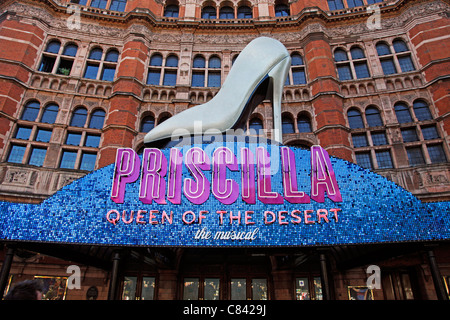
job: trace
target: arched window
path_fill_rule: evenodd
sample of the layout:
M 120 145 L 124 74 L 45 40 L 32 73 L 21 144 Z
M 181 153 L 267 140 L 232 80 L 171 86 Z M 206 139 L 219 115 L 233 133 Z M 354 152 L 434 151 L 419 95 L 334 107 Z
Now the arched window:
M 152 55 L 152 56 L 150 60 L 150 66 L 162 66 L 162 62 L 163 58 L 161 54 L 156 54 Z
M 23 112 L 21 118 L 21 120 L 31 121 L 35 121 L 39 113 L 40 105 L 38 101 L 31 101 L 26 104 Z
M 165 66 L 168 67 L 178 67 L 178 57 L 175 55 L 169 55 L 166 60 L 166 62 Z
M 101 48 L 95 48 L 91 50 L 89 55 L 88 58 L 88 59 L 95 60 L 101 60 L 102 58 L 103 52 Z
M 164 114 L 162 115 L 161 115 L 158 121 L 158 125 L 162 123 L 168 119 L 172 117 L 171 116 L 170 114 Z
M 366 56 L 365 55 L 363 49 L 355 46 L 351 48 L 350 52 L 352 60 L 352 62 L 356 76 L 357 79 L 367 78 L 370 77 L 370 73 L 368 68 Z
M 376 107 L 372 106 L 368 106 L 365 112 L 367 122 L 369 126 L 369 127 L 373 127 L 382 126 L 383 124 L 379 111 Z
M 216 56 L 212 56 L 209 60 L 208 65 L 208 87 L 220 87 L 221 85 L 221 71 L 216 69 L 221 69 L 221 62 L 220 58 Z
M 202 9 L 202 18 L 205 19 L 216 19 L 217 17 L 216 9 L 215 8 L 211 6 L 207 6 Z
M 58 105 L 54 104 L 48 104 L 44 109 L 44 111 L 42 115 L 41 122 L 45 123 L 54 124 L 58 113 L 59 108 Z
M 80 127 L 84 127 L 87 117 L 87 112 L 86 108 L 82 107 L 79 107 L 74 110 L 70 124 L 70 126 Z
M 350 128 L 353 129 L 364 128 L 364 125 L 363 120 L 361 114 L 358 110 L 354 109 L 352 109 L 347 112 L 347 114 Z
M 398 39 L 393 41 L 393 46 L 396 53 L 406 52 L 409 51 L 408 47 L 404 41 Z
M 347 61 L 348 61 L 348 57 L 346 52 L 345 51 L 341 49 L 337 49 L 334 53 L 334 58 L 336 62 Z
M 297 127 L 299 132 L 301 133 L 312 132 L 311 123 L 310 119 L 307 115 L 301 114 L 297 116 Z
M 407 105 L 403 103 L 397 103 L 394 107 L 396 116 L 399 123 L 408 123 L 413 122 L 409 109 Z
M 220 8 L 219 14 L 219 18 L 222 19 L 234 19 L 234 12 L 233 8 L 232 8 L 228 6 L 223 6 L 225 7 Z
M 75 57 L 77 53 L 78 47 L 77 45 L 73 44 L 67 44 L 64 48 L 63 55 L 68 56 Z
M 376 44 L 376 47 L 377 53 L 379 56 L 390 55 L 391 53 L 390 47 L 385 43 L 384 42 L 380 42 Z
M 416 100 L 415 102 L 414 100 L 413 106 L 414 112 L 416 117 L 419 121 L 432 120 L 433 118 L 428 106 L 428 105 L 425 101 L 421 100 Z
M 289 7 L 285 4 L 279 4 L 275 5 L 275 15 L 276 17 L 280 17 L 289 16 L 290 15 L 290 11 Z
M 104 111 L 101 109 L 97 109 L 92 113 L 91 118 L 89 122 L 89 128 L 98 129 L 102 129 L 104 124 L 105 115 L 105 111 Z
M 58 54 L 60 49 L 61 43 L 57 40 L 51 40 L 53 41 L 49 42 L 45 50 L 45 52 L 50 53 Z
M 170 55 L 166 58 L 165 69 L 164 67 L 163 85 L 168 86 L 174 86 L 176 85 L 177 77 L 178 57 L 175 55 Z
M 163 58 L 161 54 L 157 53 L 151 56 L 150 63 L 150 67 L 148 71 L 147 84 L 152 85 L 160 85 L 161 73 L 161 68 L 154 68 L 157 67 L 161 67 L 162 65 Z
M 350 64 L 348 61 L 348 57 L 347 52 L 341 49 L 337 49 L 334 53 L 334 59 L 337 64 L 336 65 L 338 73 L 339 79 L 342 81 L 349 80 L 353 79 L 353 76 Z
M 205 58 L 201 56 L 197 55 L 198 56 L 195 56 L 193 63 L 193 68 L 205 68 L 206 65 Z
M 211 68 L 221 68 L 221 61 L 219 57 L 215 56 L 214 56 L 209 59 L 208 67 Z
M 204 87 L 205 85 L 205 73 L 206 61 L 204 57 L 200 55 L 198 55 L 194 57 L 193 63 L 192 82 L 192 87 Z
M 252 9 L 247 6 L 242 6 L 237 9 L 237 18 L 240 19 L 247 19 L 252 18 Z
M 119 54 L 119 53 L 116 49 L 112 49 L 107 52 L 105 57 L 105 61 L 112 62 L 118 62 Z
M 253 117 L 249 122 L 249 129 L 252 130 L 256 131 L 257 134 L 260 134 L 260 130 L 262 130 L 264 129 L 262 120 L 256 117 Z
M 167 5 L 164 11 L 164 17 L 170 17 L 177 18 L 179 15 L 179 7 L 176 5 Z
M 361 48 L 357 47 L 352 47 L 350 51 L 352 59 L 361 59 L 365 58 L 365 56 L 364 52 Z
M 154 128 L 155 124 L 155 120 L 153 116 L 149 115 L 149 116 L 144 117 L 141 123 L 140 130 L 140 132 L 148 132 Z
M 291 116 L 285 114 L 285 115 L 282 116 L 282 133 L 284 134 L 295 133 L 294 123 Z

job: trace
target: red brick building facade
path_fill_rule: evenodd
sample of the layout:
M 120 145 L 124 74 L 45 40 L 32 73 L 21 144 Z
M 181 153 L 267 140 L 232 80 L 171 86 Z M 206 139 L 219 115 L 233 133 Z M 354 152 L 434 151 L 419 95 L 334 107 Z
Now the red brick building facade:
M 268 36 L 280 40 L 291 54 L 292 64 L 284 90 L 282 105 L 283 143 L 306 147 L 319 144 L 331 154 L 369 168 L 402 186 L 424 201 L 450 201 L 449 141 L 450 123 L 449 73 L 450 67 L 449 2 L 444 0 L 414 1 L 407 0 L 387 1 L 350 0 L 242 1 L 65 0 L 5 1 L 0 5 L 0 199 L 5 201 L 38 203 L 65 185 L 91 171 L 114 162 L 117 147 L 128 147 L 141 151 L 145 133 L 169 117 L 211 99 L 219 90 L 239 52 L 255 37 Z M 275 250 L 206 250 L 178 249 L 121 251 L 121 260 L 126 266 L 120 277 L 136 284 L 133 293 L 123 290 L 111 293 L 109 271 L 115 253 L 111 247 L 65 248 L 32 244 L 17 247 L 11 269 L 12 282 L 38 275 L 67 276 L 66 266 L 79 263 L 84 275 L 81 289 L 67 291 L 66 299 L 85 299 L 89 287 L 96 287 L 99 300 L 109 297 L 143 297 L 144 288 L 151 284 L 156 299 L 183 299 L 186 283 L 197 283 L 199 299 L 206 296 L 206 280 L 220 283 L 219 299 L 230 299 L 236 279 L 246 284 L 246 298 L 254 298 L 251 283 L 258 280 L 266 290 L 263 296 L 270 299 L 296 299 L 305 287 L 310 297 L 319 299 L 321 251 L 309 249 Z M 387 251 L 377 246 L 326 249 L 332 274 L 330 296 L 335 299 L 348 299 L 348 288 L 365 285 L 367 264 L 378 264 L 383 272 L 383 290 L 373 290 L 374 299 L 436 299 L 426 248 L 418 245 L 392 246 Z M 272 112 L 270 101 L 264 101 L 251 115 L 248 126 L 270 135 Z M 447 285 L 450 275 L 450 258 L 448 244 L 433 248 L 440 271 Z M 3 256 L 12 254 L 4 245 Z

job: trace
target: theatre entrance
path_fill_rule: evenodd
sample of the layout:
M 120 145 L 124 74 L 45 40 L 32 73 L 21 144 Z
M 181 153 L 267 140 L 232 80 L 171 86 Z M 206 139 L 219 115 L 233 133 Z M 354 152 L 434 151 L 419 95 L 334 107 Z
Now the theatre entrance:
M 163 268 L 162 263 L 156 268 L 143 264 L 123 270 L 120 295 L 123 300 L 175 299 L 180 300 L 270 300 L 277 299 L 322 300 L 322 287 L 318 254 L 314 251 L 285 250 L 236 248 L 185 248 L 177 249 L 173 268 Z M 166 259 L 160 255 L 159 260 Z

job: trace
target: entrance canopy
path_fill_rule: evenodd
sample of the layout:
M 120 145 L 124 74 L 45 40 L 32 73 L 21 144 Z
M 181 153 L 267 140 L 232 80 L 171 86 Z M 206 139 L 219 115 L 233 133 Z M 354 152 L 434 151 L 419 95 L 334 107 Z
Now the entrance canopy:
M 164 149 L 145 149 L 141 156 L 130 149 L 118 149 L 116 163 L 90 173 L 68 185 L 40 204 L 0 203 L 0 240 L 17 241 L 130 246 L 211 247 L 264 247 L 329 246 L 353 244 L 449 240 L 450 236 L 450 202 L 423 203 L 407 191 L 382 176 L 344 160 L 331 157 L 319 145 L 307 150 L 276 145 L 244 142 L 197 144 Z

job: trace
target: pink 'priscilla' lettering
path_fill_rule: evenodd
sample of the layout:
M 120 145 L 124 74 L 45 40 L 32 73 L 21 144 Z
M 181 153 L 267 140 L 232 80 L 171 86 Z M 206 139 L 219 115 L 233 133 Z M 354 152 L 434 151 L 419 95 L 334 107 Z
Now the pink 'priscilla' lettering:
M 281 147 L 282 170 L 283 180 L 284 196 L 287 201 L 294 204 L 303 203 L 310 203 L 310 198 L 305 192 L 297 190 L 297 173 L 295 161 L 295 157 L 293 152 L 290 148 L 286 147 Z
M 194 178 L 195 179 L 187 178 L 184 181 L 184 194 L 188 200 L 195 204 L 202 204 L 208 199 L 210 191 L 210 183 L 202 171 L 203 170 L 210 170 L 210 159 L 202 149 L 198 147 L 193 147 L 186 152 L 185 160 L 185 164 L 188 169 L 191 173 Z
M 129 148 L 121 148 L 117 150 L 115 166 L 112 188 L 111 193 L 111 199 L 116 203 L 124 203 L 125 188 L 125 184 L 135 182 L 139 176 L 140 160 L 136 152 Z
M 271 172 L 270 161 L 270 157 L 268 151 L 263 147 L 257 147 L 256 152 L 257 163 L 258 179 L 258 199 L 262 202 L 266 204 L 282 204 L 284 200 L 282 196 L 276 192 L 271 192 L 271 177 L 270 170 Z
M 182 155 L 178 148 L 173 148 L 170 150 L 169 169 L 168 177 L 167 196 L 167 200 L 174 204 L 181 204 L 182 175 Z
M 165 193 L 166 183 L 164 177 L 167 172 L 167 160 L 166 158 L 160 149 L 152 148 L 144 149 L 143 157 L 142 170 L 141 182 L 139 196 L 140 201 L 145 204 L 151 204 L 154 199 L 157 204 L 166 204 L 165 197 Z
M 311 199 L 312 199 L 318 202 L 324 202 L 325 192 L 326 190 L 328 198 L 335 202 L 342 202 L 342 197 L 339 189 L 334 171 L 328 154 L 321 146 L 312 146 L 311 151 Z
M 256 199 L 255 192 L 256 194 L 255 177 L 255 165 L 254 156 L 252 152 L 249 148 L 241 148 L 241 187 L 242 197 L 243 201 L 249 204 L 256 204 Z
M 233 152 L 229 149 L 225 147 L 219 147 L 214 151 L 213 156 L 212 188 L 212 193 L 221 203 L 226 204 L 230 204 L 234 203 L 237 199 L 239 195 L 239 186 L 237 182 L 231 179 L 226 179 L 226 170 L 227 168 L 232 171 L 237 171 L 238 169 L 237 159 Z

